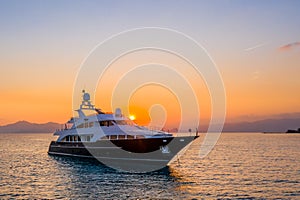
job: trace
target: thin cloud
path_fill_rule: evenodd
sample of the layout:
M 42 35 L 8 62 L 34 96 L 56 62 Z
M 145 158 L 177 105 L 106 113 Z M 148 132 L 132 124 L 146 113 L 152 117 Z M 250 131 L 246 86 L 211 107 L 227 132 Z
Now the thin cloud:
M 244 49 L 244 51 L 251 51 L 264 46 L 268 43 L 262 43 L 257 45 Z
M 290 43 L 280 47 L 279 46 L 279 50 L 284 51 L 290 50 L 297 47 L 300 47 L 300 42 L 293 42 L 295 43 Z

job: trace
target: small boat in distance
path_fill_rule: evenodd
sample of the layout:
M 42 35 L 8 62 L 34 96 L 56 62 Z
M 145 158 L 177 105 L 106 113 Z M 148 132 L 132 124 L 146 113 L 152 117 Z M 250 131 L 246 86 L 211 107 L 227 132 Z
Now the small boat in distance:
M 72 117 L 65 125 L 64 129 L 57 130 L 54 134 L 59 139 L 50 143 L 48 154 L 53 155 L 72 156 L 77 157 L 97 159 L 102 163 L 110 167 L 127 171 L 140 172 L 152 171 L 160 169 L 171 163 L 172 160 L 177 159 L 179 152 L 182 152 L 192 141 L 198 137 L 198 133 L 193 136 L 176 137 L 169 133 L 158 131 L 150 130 L 144 127 L 139 126 L 127 117 L 122 114 L 121 109 L 117 108 L 115 113 L 106 113 L 97 108 L 91 103 L 89 94 L 83 90 L 83 99 L 78 111 L 78 117 Z M 86 110 L 91 111 L 95 111 L 95 114 L 89 115 L 84 114 Z
M 298 130 L 289 129 L 285 132 L 287 133 L 300 133 L 300 128 L 296 129 Z

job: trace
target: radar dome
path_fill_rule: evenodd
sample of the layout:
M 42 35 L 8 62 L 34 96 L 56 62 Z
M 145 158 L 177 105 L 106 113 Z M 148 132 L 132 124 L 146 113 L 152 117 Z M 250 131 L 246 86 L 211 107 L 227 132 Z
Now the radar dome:
M 84 93 L 83 98 L 84 101 L 89 101 L 90 99 L 90 95 L 88 93 Z
M 122 117 L 122 112 L 120 108 L 116 108 L 115 113 L 115 117 Z

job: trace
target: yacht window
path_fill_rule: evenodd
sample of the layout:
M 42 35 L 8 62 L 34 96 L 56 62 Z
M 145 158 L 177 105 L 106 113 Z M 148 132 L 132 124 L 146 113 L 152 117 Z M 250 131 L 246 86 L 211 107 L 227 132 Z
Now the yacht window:
M 99 121 L 100 126 L 108 126 L 106 127 L 113 126 L 114 125 L 112 121 Z
M 84 126 L 84 124 L 81 124 L 76 127 L 78 128 L 83 128 Z
M 79 135 L 79 141 L 86 141 L 86 136 L 85 135 L 81 135 L 80 137 Z
M 117 135 L 112 135 L 111 134 L 110 139 L 114 140 L 117 139 Z
M 94 126 L 94 122 L 90 122 L 89 125 L 89 127 L 93 127 Z
M 119 139 L 125 139 L 125 135 L 119 135 Z
M 93 137 L 93 135 L 79 135 L 81 136 L 77 136 L 77 141 L 79 142 L 83 141 L 81 142 L 90 142 Z
M 127 135 L 127 139 L 134 139 L 134 136 L 132 135 Z
M 133 122 L 129 120 L 117 120 L 114 122 L 118 125 L 133 125 Z

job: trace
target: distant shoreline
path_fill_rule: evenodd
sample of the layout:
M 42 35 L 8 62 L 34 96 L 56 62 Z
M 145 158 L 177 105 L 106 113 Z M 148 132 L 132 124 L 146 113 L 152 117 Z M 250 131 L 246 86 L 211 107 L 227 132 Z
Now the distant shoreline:
M 300 134 L 300 133 L 295 133 L 291 132 L 285 133 L 287 132 L 264 132 L 256 131 L 258 132 L 241 131 L 235 131 L 229 132 L 231 131 L 224 131 L 226 132 L 221 132 L 221 134 L 260 134 L 282 134 L 280 135 L 289 134 Z M 11 132 L 0 132 L 0 136 L 2 134 L 53 134 L 54 132 L 55 131 L 45 132 L 41 132 L 31 131 L 23 130 L 25 131 Z M 196 133 L 182 132 L 169 132 L 175 134 L 187 134 L 192 135 Z M 198 134 L 200 135 L 207 134 L 213 134 L 216 132 L 199 132 Z
M 294 132 L 295 133 L 291 132 L 261 132 L 264 134 L 300 134 L 300 133 Z
M 253 122 L 233 123 L 225 123 L 223 128 L 222 133 L 253 133 L 274 134 L 286 134 L 285 132 L 289 132 L 287 134 L 296 134 L 300 132 L 299 129 L 295 129 L 295 127 L 299 127 L 300 118 L 295 119 L 291 119 L 271 120 L 265 120 Z M 64 128 L 63 124 L 53 122 L 49 122 L 41 124 L 34 123 L 26 121 L 18 121 L 18 122 L 11 124 L 0 126 L 0 133 L 54 133 L 58 129 Z M 199 133 L 206 133 L 208 129 L 207 130 L 207 125 L 203 124 L 199 129 Z

